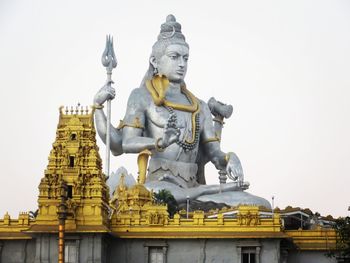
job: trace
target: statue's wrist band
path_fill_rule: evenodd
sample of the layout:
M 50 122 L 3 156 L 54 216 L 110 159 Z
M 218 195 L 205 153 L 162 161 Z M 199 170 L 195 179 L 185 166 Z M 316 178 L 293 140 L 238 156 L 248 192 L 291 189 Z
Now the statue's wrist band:
M 160 146 L 159 147 L 159 143 L 162 139 L 163 138 L 158 138 L 155 143 L 155 147 L 156 151 L 161 152 L 162 152 L 166 149 L 164 148 Z
M 91 108 L 96 109 L 102 109 L 105 107 L 103 105 L 95 104 L 91 106 L 93 107 Z

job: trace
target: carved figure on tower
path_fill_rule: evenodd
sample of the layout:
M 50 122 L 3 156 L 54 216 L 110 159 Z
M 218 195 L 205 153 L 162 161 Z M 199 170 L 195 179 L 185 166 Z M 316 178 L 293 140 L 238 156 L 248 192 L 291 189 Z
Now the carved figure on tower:
M 224 203 L 228 205 L 237 205 L 238 200 L 244 199 L 247 204 L 254 204 L 270 206 L 266 200 L 244 192 L 248 187 L 250 183 L 244 182 L 243 171 L 240 160 L 234 152 L 222 152 L 220 145 L 222 124 L 225 117 L 229 118 L 232 113 L 232 106 L 221 103 L 212 98 L 208 103 L 204 102 L 191 93 L 186 85 L 185 80 L 189 58 L 189 47 L 181 30 L 181 26 L 172 15 L 168 15 L 153 46 L 149 61 L 149 67 L 139 87 L 133 90 L 129 97 L 125 115 L 118 127 L 111 126 L 110 135 L 110 142 L 111 152 L 116 156 L 125 153 L 134 153 L 138 154 L 146 150 L 150 152 L 151 156 L 145 181 L 145 187 L 157 192 L 162 189 L 169 190 L 174 196 L 178 203 L 184 203 L 187 199 L 205 202 Z M 98 133 L 102 140 L 106 142 L 107 121 L 103 109 L 104 102 L 115 99 L 115 91 L 111 82 L 107 82 L 97 93 L 94 98 L 95 122 Z M 214 185 L 206 185 L 204 166 L 210 160 L 220 172 L 220 184 Z M 226 177 L 234 181 L 226 183 Z

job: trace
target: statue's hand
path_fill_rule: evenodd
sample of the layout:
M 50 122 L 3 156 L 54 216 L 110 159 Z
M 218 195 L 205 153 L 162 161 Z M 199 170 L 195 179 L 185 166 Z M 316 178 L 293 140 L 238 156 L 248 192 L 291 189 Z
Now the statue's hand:
M 103 105 L 107 100 L 111 100 L 115 98 L 115 89 L 110 85 L 114 82 L 113 81 L 109 81 L 98 91 L 94 97 L 94 104 Z
M 165 148 L 177 141 L 180 135 L 180 129 L 176 127 L 177 120 L 175 114 L 170 114 L 170 115 L 164 128 L 164 131 L 162 139 L 160 142 L 160 146 L 163 148 Z
M 239 182 L 243 182 L 243 171 L 241 163 L 239 159 L 235 153 L 232 152 L 228 154 L 228 159 L 226 169 L 227 175 L 231 180 Z

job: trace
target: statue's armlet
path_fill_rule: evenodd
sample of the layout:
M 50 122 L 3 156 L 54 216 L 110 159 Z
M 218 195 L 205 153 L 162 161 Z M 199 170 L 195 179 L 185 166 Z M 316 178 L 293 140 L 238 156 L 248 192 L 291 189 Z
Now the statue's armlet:
M 131 123 L 127 123 L 123 121 L 125 120 L 120 120 L 119 125 L 117 127 L 118 130 L 120 130 L 124 128 L 125 127 L 129 127 L 133 128 L 142 129 L 142 130 L 144 129 L 144 125 L 142 125 L 142 124 L 139 117 L 135 117 L 133 121 Z
M 145 96 L 147 95 L 142 87 L 137 89 L 133 90 L 129 97 L 128 101 L 127 106 L 126 112 L 123 120 L 121 120 L 119 125 L 116 129 L 123 129 L 123 137 L 130 137 L 126 135 L 132 133 L 132 136 L 141 136 L 145 126 L 145 121 L 146 119 L 145 114 L 147 105 L 146 104 L 146 100 Z
M 211 137 L 206 139 L 203 139 L 202 142 L 204 144 L 212 142 L 220 142 L 220 138 L 218 138 L 215 134 L 215 137 Z

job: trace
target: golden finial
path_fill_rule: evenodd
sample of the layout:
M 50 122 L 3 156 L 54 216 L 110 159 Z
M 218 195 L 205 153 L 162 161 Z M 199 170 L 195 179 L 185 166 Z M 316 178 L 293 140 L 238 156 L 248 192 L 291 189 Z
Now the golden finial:
M 77 104 L 75 112 L 77 116 L 79 113 L 79 108 L 80 104 L 78 101 L 78 104 Z

